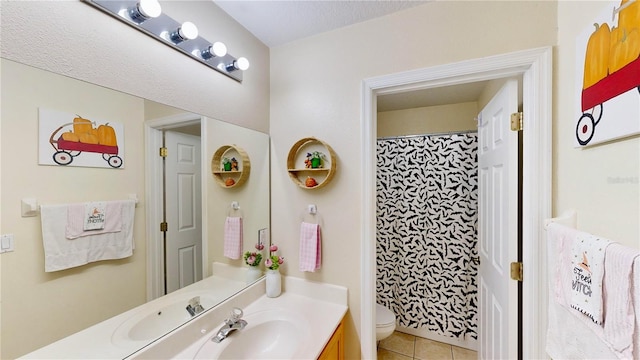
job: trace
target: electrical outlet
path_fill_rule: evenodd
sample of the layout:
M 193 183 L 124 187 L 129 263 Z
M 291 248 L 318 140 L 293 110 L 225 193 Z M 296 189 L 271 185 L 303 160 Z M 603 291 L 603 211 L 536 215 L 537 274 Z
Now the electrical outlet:
M 0 253 L 10 252 L 14 251 L 14 235 L 12 234 L 5 234 L 0 237 Z

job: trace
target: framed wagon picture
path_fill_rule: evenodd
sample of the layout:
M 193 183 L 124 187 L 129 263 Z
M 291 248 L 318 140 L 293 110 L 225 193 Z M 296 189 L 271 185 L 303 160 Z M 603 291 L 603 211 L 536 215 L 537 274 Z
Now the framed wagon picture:
M 577 39 L 576 46 L 576 89 L 575 146 L 582 147 L 617 139 L 640 133 L 640 1 L 623 0 L 609 3 L 598 17 L 591 22 L 594 24 L 584 29 Z
M 91 118 L 86 118 L 80 115 L 46 108 L 39 108 L 39 165 L 94 167 L 116 169 L 124 169 L 124 126 L 120 123 L 112 122 Z

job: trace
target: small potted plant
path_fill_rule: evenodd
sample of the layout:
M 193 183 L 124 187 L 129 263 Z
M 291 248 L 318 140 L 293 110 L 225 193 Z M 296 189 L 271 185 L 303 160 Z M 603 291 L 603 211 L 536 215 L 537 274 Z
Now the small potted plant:
M 247 275 L 246 280 L 248 284 L 252 283 L 262 276 L 262 272 L 259 267 L 262 257 L 261 250 L 265 247 L 261 244 L 256 244 L 255 246 L 258 252 L 254 252 L 246 251 L 243 256 L 245 263 L 250 266 L 247 271 Z
M 245 263 L 251 267 L 255 267 L 256 268 L 258 267 L 262 259 L 262 254 L 259 252 L 254 252 L 246 251 L 244 254 L 244 259 Z
M 232 163 L 230 159 L 226 157 L 224 157 L 222 161 L 223 165 L 223 166 L 224 171 L 231 171 L 232 167 Z
M 271 245 L 269 249 L 270 255 L 265 261 L 265 266 L 267 267 L 266 284 L 266 293 L 267 297 L 278 297 L 281 293 L 281 276 L 279 272 L 279 268 L 284 262 L 284 257 L 273 254 L 279 249 L 276 245 Z
M 305 162 L 306 167 L 309 168 L 322 168 L 323 166 L 323 160 L 327 157 L 325 157 L 324 153 L 323 153 L 319 151 L 314 151 L 310 153 L 307 153 L 307 159 Z

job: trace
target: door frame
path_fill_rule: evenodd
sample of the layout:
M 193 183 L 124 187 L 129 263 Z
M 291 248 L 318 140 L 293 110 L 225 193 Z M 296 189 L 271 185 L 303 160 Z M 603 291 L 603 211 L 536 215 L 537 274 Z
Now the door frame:
M 159 224 L 163 221 L 162 204 L 162 162 L 158 154 L 163 142 L 163 131 L 200 122 L 201 134 L 201 159 L 202 227 L 203 240 L 208 232 L 206 217 L 206 179 L 205 158 L 204 154 L 206 150 L 206 122 L 204 117 L 191 113 L 179 114 L 145 121 L 144 125 L 145 147 L 145 194 L 146 234 L 147 272 L 147 302 L 164 295 L 164 252 L 162 235 L 159 231 Z M 207 241 L 202 241 L 202 270 L 204 278 L 207 270 L 206 260 L 207 248 Z
M 552 47 L 543 47 L 415 70 L 366 79 L 362 81 L 361 96 L 362 115 L 361 120 L 361 135 L 363 159 L 362 182 L 361 248 L 362 252 L 360 304 L 361 308 L 360 331 L 362 359 L 375 359 L 376 350 L 375 331 L 376 263 L 376 160 L 377 96 L 402 92 L 518 76 L 522 76 L 523 86 L 524 140 L 523 161 L 523 196 L 522 200 L 523 214 L 523 302 L 522 327 L 523 345 L 522 353 L 524 358 L 542 358 L 546 356 L 545 348 L 547 284 L 544 233 L 544 220 L 551 217 L 552 123 Z

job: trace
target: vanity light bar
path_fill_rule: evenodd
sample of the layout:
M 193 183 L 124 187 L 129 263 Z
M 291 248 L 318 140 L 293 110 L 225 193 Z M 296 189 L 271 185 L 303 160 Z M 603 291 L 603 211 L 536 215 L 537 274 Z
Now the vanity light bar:
M 217 71 L 239 82 L 243 81 L 243 71 L 248 68 L 248 62 L 244 57 L 236 58 L 228 54 L 225 45 L 219 42 L 210 42 L 198 35 L 197 27 L 193 23 L 187 22 L 181 23 L 162 13 L 161 8 L 157 0 L 81 0 L 84 2 L 108 14 L 150 36 L 168 46 Z

